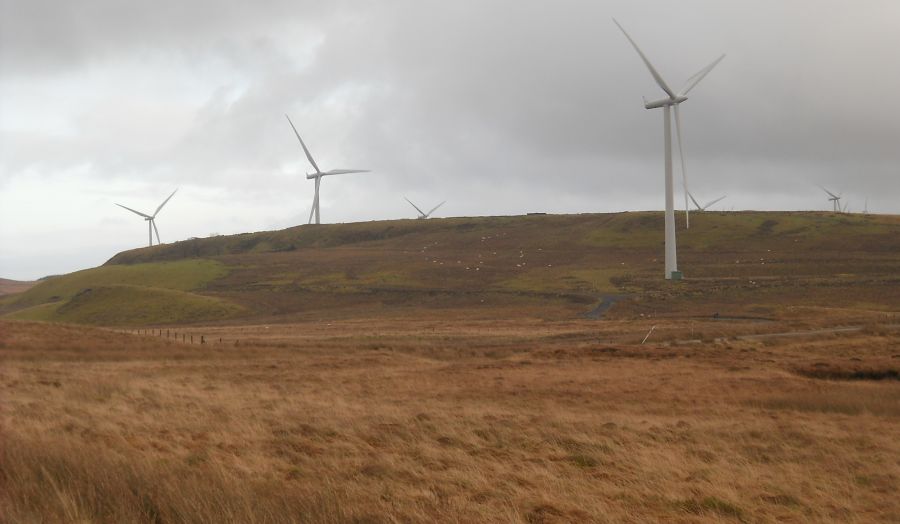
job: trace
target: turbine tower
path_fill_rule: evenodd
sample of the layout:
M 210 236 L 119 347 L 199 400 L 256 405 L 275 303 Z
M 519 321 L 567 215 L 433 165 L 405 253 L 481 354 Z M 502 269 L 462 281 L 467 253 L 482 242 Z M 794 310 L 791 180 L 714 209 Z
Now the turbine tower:
M 152 246 L 153 231 L 156 231 L 157 245 L 161 244 L 158 230 L 155 223 L 155 219 L 157 215 L 163 207 L 174 195 L 178 191 L 176 189 L 160 204 L 152 215 L 148 215 L 120 204 L 116 203 L 116 205 L 132 212 L 144 218 L 144 220 L 148 222 L 149 246 Z
M 836 195 L 820 185 L 821 189 L 826 192 L 829 196 L 828 200 L 833 203 L 833 212 L 840 213 L 841 209 L 840 205 L 841 195 Z
M 716 203 L 724 199 L 728 195 L 724 195 L 707 203 L 703 206 L 700 205 L 690 192 L 688 194 L 691 200 L 697 208 L 697 211 L 706 211 L 710 207 Z
M 686 95 L 726 56 L 723 54 L 710 64 L 688 79 L 681 91 L 676 94 L 667 84 L 634 41 L 617 21 L 613 20 L 637 52 L 658 85 L 666 93 L 667 98 L 649 102 L 645 101 L 645 109 L 664 108 L 665 185 L 666 195 L 665 228 L 665 278 L 670 279 L 677 270 L 676 237 L 675 232 L 671 128 L 671 111 L 674 107 L 675 124 L 681 163 L 683 183 L 685 196 L 686 224 L 689 224 L 688 197 L 688 190 L 681 134 L 681 122 L 679 110 L 679 105 L 688 99 Z
M 416 209 L 419 214 L 418 219 L 425 219 L 429 218 L 431 214 L 444 204 L 447 201 L 444 201 L 439 204 L 426 213 L 419 208 L 406 197 L 403 198 Z
M 312 224 L 313 214 L 315 217 L 315 224 L 320 224 L 320 203 L 319 194 L 321 178 L 325 176 L 344 174 L 369 172 L 369 170 L 341 169 L 336 169 L 324 172 L 320 170 L 306 146 L 290 119 L 287 115 L 285 115 L 295 134 L 309 162 L 315 170 L 315 172 L 306 174 L 307 179 L 315 179 L 315 193 L 308 223 Z

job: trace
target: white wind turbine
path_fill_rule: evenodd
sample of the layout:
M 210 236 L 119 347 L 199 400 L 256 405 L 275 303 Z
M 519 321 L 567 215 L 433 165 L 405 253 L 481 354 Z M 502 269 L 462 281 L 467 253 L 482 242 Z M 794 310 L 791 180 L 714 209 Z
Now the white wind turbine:
M 688 79 L 681 91 L 676 94 L 666 83 L 635 42 L 615 19 L 613 20 L 640 56 L 658 85 L 668 96 L 666 98 L 650 102 L 645 101 L 645 109 L 664 108 L 665 184 L 666 192 L 665 233 L 665 278 L 670 280 L 677 269 L 676 240 L 675 230 L 671 130 L 671 108 L 674 107 L 675 121 L 681 164 L 685 197 L 686 225 L 689 225 L 688 194 L 685 164 L 681 135 L 681 122 L 679 110 L 679 104 L 687 100 L 686 96 L 725 56 L 724 54 L 710 64 Z
M 320 205 L 319 194 L 321 178 L 324 176 L 344 174 L 369 172 L 369 170 L 337 169 L 324 172 L 320 170 L 306 146 L 290 119 L 287 115 L 285 115 L 295 134 L 298 139 L 305 154 L 310 163 L 316 172 L 306 174 L 307 179 L 315 179 L 315 193 L 308 223 L 312 223 L 313 214 L 315 217 L 315 223 L 320 225 Z
M 426 213 L 419 208 L 406 197 L 403 198 L 416 209 L 419 214 L 418 219 L 425 219 L 429 218 L 431 214 L 444 204 L 447 201 L 444 201 L 439 204 Z
M 724 199 L 728 195 L 724 195 L 705 204 L 705 205 L 701 206 L 693 196 L 691 193 L 688 193 L 691 201 L 693 202 L 697 209 L 697 211 L 705 211 L 713 205 L 718 202 Z
M 177 191 L 177 189 L 160 204 L 152 215 L 148 215 L 117 203 L 115 204 L 144 218 L 144 220 L 148 222 L 149 246 L 152 246 L 153 231 L 156 231 L 157 243 L 161 244 L 158 230 L 155 223 L 155 219 L 158 213 Z
M 836 195 L 827 189 L 822 186 L 819 187 L 829 195 L 828 200 L 833 203 L 833 212 L 840 213 L 841 209 L 840 205 L 841 195 Z

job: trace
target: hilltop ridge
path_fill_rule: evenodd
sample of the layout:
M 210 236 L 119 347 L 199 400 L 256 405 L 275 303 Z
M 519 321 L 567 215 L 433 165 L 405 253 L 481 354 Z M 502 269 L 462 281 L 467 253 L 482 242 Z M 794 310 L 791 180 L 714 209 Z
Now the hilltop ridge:
M 49 279 L 26 292 L 0 299 L 0 312 L 16 318 L 71 321 L 109 325 L 148 325 L 191 322 L 284 321 L 308 318 L 347 318 L 363 316 L 458 315 L 480 318 L 531 316 L 542 318 L 578 318 L 611 296 L 618 300 L 606 318 L 629 318 L 645 315 L 705 315 L 723 312 L 746 315 L 779 315 L 789 306 L 837 306 L 861 310 L 892 311 L 900 310 L 900 217 L 801 212 L 695 212 L 690 230 L 678 229 L 679 264 L 686 282 L 674 283 L 662 280 L 662 212 L 633 212 L 610 214 L 544 215 L 379 221 L 363 223 L 299 226 L 282 230 L 195 239 L 121 252 L 97 268 Z

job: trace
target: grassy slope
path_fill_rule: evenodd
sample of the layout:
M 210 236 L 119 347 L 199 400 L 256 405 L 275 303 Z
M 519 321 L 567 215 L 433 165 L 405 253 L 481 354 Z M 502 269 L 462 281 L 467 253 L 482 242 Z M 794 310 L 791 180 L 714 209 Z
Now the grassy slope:
M 105 325 L 109 326 L 182 323 L 228 319 L 241 313 L 241 307 L 222 299 L 174 290 L 123 285 L 89 288 L 62 303 L 47 303 L 14 312 L 7 316 L 12 319 L 53 321 Z
M 227 268 L 219 262 L 208 260 L 184 260 L 172 262 L 156 262 L 132 265 L 104 266 L 47 279 L 25 292 L 6 299 L 3 307 L 11 318 L 113 325 L 167 323 L 214 320 L 231 317 L 239 313 L 240 307 L 217 298 L 203 296 L 188 292 L 201 289 L 208 283 L 227 274 Z
M 781 314 L 781 305 L 842 305 L 856 309 L 900 310 L 900 256 L 900 217 L 774 212 L 694 213 L 690 231 L 679 227 L 679 263 L 688 280 L 678 286 L 662 281 L 662 213 L 655 212 L 632 213 L 407 220 L 297 227 L 276 231 L 197 239 L 119 253 L 103 267 L 49 280 L 23 294 L 0 303 L 0 311 L 69 299 L 84 288 L 114 285 L 152 285 L 182 291 L 202 289 L 202 293 L 242 304 L 249 319 L 286 320 L 319 317 L 405 315 L 464 308 L 476 317 L 503 316 L 513 311 L 552 318 L 570 318 L 589 310 L 602 294 L 627 295 L 611 314 L 626 318 L 648 315 L 724 313 L 767 316 Z M 35 318 L 52 318 L 57 311 L 42 305 Z M 201 320 L 194 314 L 176 321 Z

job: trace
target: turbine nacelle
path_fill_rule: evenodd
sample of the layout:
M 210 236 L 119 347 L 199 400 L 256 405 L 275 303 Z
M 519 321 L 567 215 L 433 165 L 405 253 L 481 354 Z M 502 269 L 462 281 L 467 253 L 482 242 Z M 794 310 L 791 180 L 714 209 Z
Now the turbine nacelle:
M 677 105 L 689 99 L 684 96 L 677 96 L 675 97 L 671 97 L 654 101 L 648 101 L 644 98 L 644 107 L 647 109 L 652 109 L 659 108 Z

